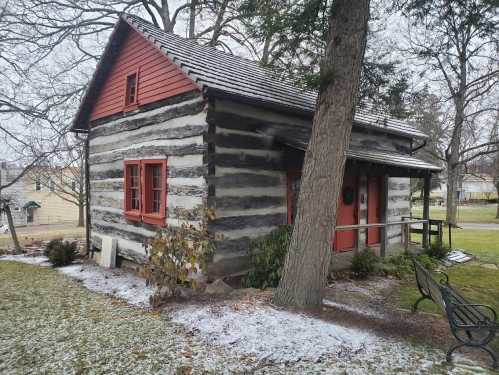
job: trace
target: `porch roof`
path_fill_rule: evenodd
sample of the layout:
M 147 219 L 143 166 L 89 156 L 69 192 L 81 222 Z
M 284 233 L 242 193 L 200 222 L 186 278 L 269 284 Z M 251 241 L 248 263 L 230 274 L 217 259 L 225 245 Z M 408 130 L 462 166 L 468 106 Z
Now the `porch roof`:
M 404 154 L 391 151 L 382 150 L 371 148 L 350 148 L 347 152 L 347 158 L 350 160 L 355 160 L 387 166 L 397 167 L 416 171 L 433 172 L 440 172 L 442 168 L 408 154 Z M 294 132 L 284 132 L 278 128 L 259 132 L 274 136 L 277 140 L 293 148 L 305 151 L 307 148 L 309 135 L 304 132 L 300 133 Z

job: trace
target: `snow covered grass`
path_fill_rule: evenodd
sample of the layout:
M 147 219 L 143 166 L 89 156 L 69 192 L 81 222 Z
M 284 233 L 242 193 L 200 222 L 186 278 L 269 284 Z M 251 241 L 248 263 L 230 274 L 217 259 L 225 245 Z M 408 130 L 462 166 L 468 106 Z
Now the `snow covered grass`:
M 0 374 L 165 374 L 228 374 L 251 369 L 256 361 L 227 355 L 223 348 L 210 347 L 202 340 L 186 333 L 182 327 L 167 320 L 158 313 L 132 307 L 104 295 L 90 292 L 79 284 L 48 267 L 37 267 L 10 261 L 1 261 L 0 269 Z
M 172 313 L 172 320 L 198 331 L 212 342 L 229 347 L 236 353 L 254 355 L 261 359 L 265 359 L 277 363 L 295 362 L 300 360 L 317 361 L 328 353 L 341 351 L 352 353 L 363 351 L 365 347 L 374 345 L 377 338 L 367 332 L 343 327 L 299 314 L 279 310 L 269 307 L 255 307 L 246 306 L 242 309 L 235 310 L 229 306 L 223 306 L 216 308 L 209 306 L 189 306 Z
M 20 255 L 10 255 L 0 256 L 0 261 L 14 261 L 23 263 L 27 264 L 43 266 L 50 266 L 50 264 L 47 257 L 43 256 L 26 256 L 22 254 L 18 254 Z
M 190 366 L 194 373 L 214 373 L 317 374 L 398 374 L 402 373 L 435 374 L 480 374 L 489 372 L 457 355 L 457 365 L 450 367 L 446 365 L 444 353 L 440 350 L 380 336 L 368 330 L 348 327 L 303 314 L 276 309 L 262 302 L 248 300 L 224 301 L 200 305 L 182 304 L 176 306 L 168 312 L 170 320 L 165 320 L 159 313 L 133 308 L 95 293 L 91 293 L 69 279 L 77 279 L 88 289 L 123 299 L 136 306 L 146 307 L 151 292 L 142 279 L 120 270 L 111 270 L 88 264 L 79 264 L 57 269 L 34 267 L 12 262 L 0 262 L 0 301 L 6 301 L 0 307 L 0 332 L 7 332 L 0 336 L 0 372 L 19 373 L 35 368 L 40 372 L 56 373 L 104 373 L 108 371 L 123 373 L 178 373 L 180 366 Z M 0 258 L 25 262 L 32 264 L 44 264 L 43 258 L 18 257 Z M 358 310 L 342 303 L 326 301 L 330 305 L 347 310 Z
M 109 295 L 126 301 L 130 304 L 142 307 L 149 307 L 149 298 L 153 291 L 150 287 L 146 286 L 144 279 L 119 269 L 107 269 L 91 264 L 73 264 L 73 265 L 57 268 L 57 271 L 71 278 L 81 281 L 86 288 L 92 291 Z M 15 261 L 32 265 L 51 266 L 47 258 L 43 256 L 27 256 L 21 255 L 0 256 L 0 261 Z
M 489 372 L 457 355 L 457 365 L 449 367 L 443 362 L 445 357 L 442 351 L 382 337 L 367 331 L 342 326 L 305 315 L 275 309 L 269 306 L 245 306 L 241 309 L 237 304 L 231 307 L 227 305 L 217 306 L 187 306 L 170 314 L 173 321 L 185 325 L 205 338 L 208 342 L 228 348 L 236 355 L 251 355 L 274 366 L 292 366 L 307 362 L 318 371 L 326 365 L 326 373 L 367 374 L 399 374 L 403 373 L 434 374 L 480 374 Z
M 153 289 L 145 285 L 144 279 L 119 269 L 107 269 L 94 265 L 84 264 L 82 265 L 74 265 L 58 268 L 58 271 L 72 278 L 82 281 L 84 286 L 92 291 L 107 294 L 122 299 L 133 305 L 144 307 L 149 307 L 149 298 L 153 293 Z

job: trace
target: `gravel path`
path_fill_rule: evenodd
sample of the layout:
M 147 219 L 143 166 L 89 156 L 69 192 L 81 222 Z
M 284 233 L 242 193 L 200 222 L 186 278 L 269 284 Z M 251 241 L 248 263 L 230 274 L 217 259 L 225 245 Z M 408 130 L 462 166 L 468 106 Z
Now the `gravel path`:
M 82 284 L 50 268 L 9 261 L 0 261 L 0 374 L 7 374 L 229 374 L 475 374 L 488 372 L 472 363 L 460 360 L 458 366 L 447 366 L 442 361 L 444 355 L 441 351 L 383 338 L 303 316 L 266 307 L 256 307 L 245 312 L 244 306 L 238 304 L 218 306 L 181 306 L 171 315 L 176 323 L 155 311 L 134 307 L 123 301 L 84 288 Z M 359 341 L 354 347 L 347 345 L 353 334 Z M 306 349 L 307 343 L 313 350 Z

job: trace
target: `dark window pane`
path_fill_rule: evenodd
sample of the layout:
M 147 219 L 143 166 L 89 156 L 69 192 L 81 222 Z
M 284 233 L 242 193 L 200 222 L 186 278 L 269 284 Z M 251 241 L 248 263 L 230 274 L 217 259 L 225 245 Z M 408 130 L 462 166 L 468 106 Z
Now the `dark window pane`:
M 136 101 L 135 94 L 136 88 L 137 74 L 133 74 L 127 77 L 127 81 L 126 94 L 125 92 L 126 98 L 126 105 L 130 105 L 135 103 Z
M 154 213 L 160 213 L 161 199 L 161 191 L 159 190 L 154 190 L 153 193 L 153 203 L 152 208 Z

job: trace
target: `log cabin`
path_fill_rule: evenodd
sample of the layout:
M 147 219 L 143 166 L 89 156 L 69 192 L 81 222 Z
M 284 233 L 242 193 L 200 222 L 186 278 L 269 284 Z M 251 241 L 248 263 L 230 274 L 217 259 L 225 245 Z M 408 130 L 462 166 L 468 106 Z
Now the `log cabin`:
M 281 225 L 293 223 L 299 189 L 300 173 L 311 128 L 317 93 L 296 87 L 255 62 L 214 49 L 166 32 L 136 16 L 123 14 L 117 23 L 73 121 L 72 131 L 87 135 L 89 201 L 88 208 L 89 230 L 92 247 L 98 251 L 105 237 L 116 238 L 118 258 L 140 263 L 147 261 L 143 243 L 159 232 L 180 225 L 174 208 L 182 208 L 188 211 L 194 224 L 199 218 L 200 207 L 212 207 L 217 217 L 209 223 L 210 231 L 224 235 L 207 267 L 209 277 L 225 277 L 239 275 L 247 270 L 249 264 L 248 249 L 250 241 L 266 234 Z M 432 173 L 438 172 L 439 168 L 413 156 L 414 149 L 424 146 L 427 135 L 406 123 L 377 112 L 367 105 L 356 109 L 345 173 L 339 207 L 337 226 L 358 225 L 357 229 L 338 231 L 332 242 L 333 264 L 346 266 L 355 250 L 370 246 L 384 256 L 401 250 L 402 226 L 385 224 L 399 221 L 410 212 L 410 177 L 424 178 L 427 187 Z

